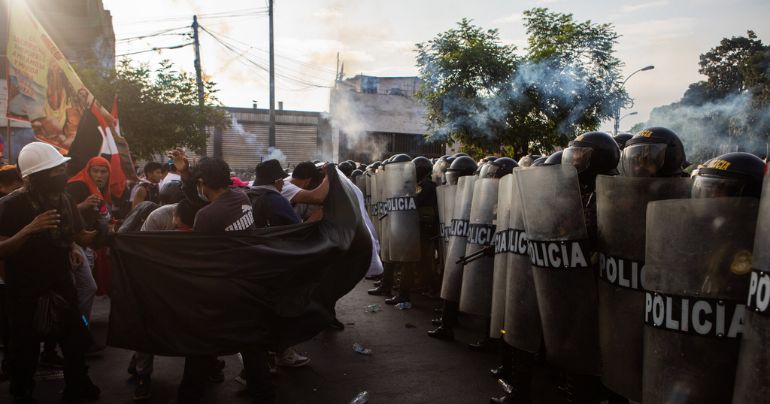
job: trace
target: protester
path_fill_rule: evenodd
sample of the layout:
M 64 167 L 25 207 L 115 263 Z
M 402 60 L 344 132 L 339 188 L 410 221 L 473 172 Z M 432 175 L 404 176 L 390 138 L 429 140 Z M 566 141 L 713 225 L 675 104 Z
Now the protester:
M 328 181 L 325 177 L 318 186 L 312 189 L 303 189 L 311 184 L 313 179 L 317 172 L 317 168 L 306 163 L 299 163 L 295 169 L 291 177 L 285 176 L 282 190 L 280 192 L 294 207 L 299 204 L 318 205 L 323 204 L 329 191 L 329 185 Z
M 151 211 L 144 222 L 141 226 L 141 231 L 145 232 L 156 231 L 172 231 L 177 229 L 177 225 L 175 221 L 176 213 L 179 201 L 189 204 L 182 193 L 180 180 L 173 182 L 169 182 L 161 189 L 159 198 L 164 205 Z M 138 352 L 134 352 L 129 365 L 128 372 L 136 377 L 134 394 L 133 398 L 135 401 L 148 400 L 151 396 L 151 377 L 153 369 L 154 359 L 154 355 L 148 353 Z M 191 226 L 194 219 L 189 221 L 189 229 L 193 228 Z
M 217 158 L 203 158 L 190 173 L 184 153 L 175 150 L 174 155 L 178 170 L 182 166 L 180 174 L 186 182 L 184 187 L 195 189 L 197 198 L 206 203 L 196 214 L 193 226 L 194 232 L 213 234 L 222 234 L 227 232 L 251 230 L 255 229 L 251 203 L 245 193 L 230 189 L 230 170 L 227 163 Z M 242 352 L 249 392 L 254 402 L 267 403 L 274 403 L 275 395 L 270 376 L 267 347 L 244 347 Z M 202 395 L 206 378 L 217 365 L 216 359 L 209 356 L 192 356 L 186 358 L 183 378 L 178 391 L 178 399 L 180 403 L 199 403 Z
M 291 175 L 284 180 L 284 191 L 281 193 L 290 201 L 296 197 L 299 192 L 304 190 L 312 192 L 317 189 L 325 178 L 321 173 L 314 163 L 308 161 L 299 163 L 294 169 Z M 323 212 L 320 204 L 309 203 L 305 202 L 293 203 L 293 208 L 303 222 L 310 222 L 320 220 Z M 323 191 L 319 189 L 319 197 Z M 300 196 L 298 200 L 303 200 L 303 196 Z M 328 183 L 327 185 L 327 194 L 328 192 Z
M 145 176 L 133 189 L 130 197 L 132 211 L 140 202 L 149 201 L 159 203 L 159 187 L 158 185 L 163 178 L 162 165 L 156 162 L 149 162 L 144 166 L 143 171 Z
M 285 186 L 284 178 L 286 176 L 277 160 L 271 159 L 258 164 L 255 171 L 256 177 L 254 182 L 254 186 L 248 193 L 251 200 L 255 224 L 257 228 L 295 224 L 301 222 L 300 218 L 292 208 L 288 200 L 283 197 L 281 193 Z
M 8 342 L 10 330 L 8 324 L 8 320 L 6 306 L 6 286 L 4 280 L 4 270 L 0 261 L 0 341 L 4 349 L 3 358 L 0 367 L 0 381 L 4 381 L 8 379 Z M 23 184 L 17 166 L 13 165 L 4 165 L 0 167 L 0 198 L 4 197 L 20 188 Z
M 54 335 L 63 348 L 65 386 L 62 398 L 67 402 L 98 398 L 101 392 L 88 377 L 84 354 L 88 341 L 88 334 L 77 310 L 77 294 L 70 274 L 73 243 L 90 245 L 96 232 L 84 230 L 82 218 L 75 204 L 64 191 L 67 181 L 65 164 L 69 159 L 62 156 L 52 145 L 33 141 L 20 151 L 18 160 L 25 186 L 22 191 L 12 194 L 0 202 L 0 255 L 5 261 L 10 338 L 9 363 L 11 393 L 17 403 L 33 403 L 34 377 L 41 338 Z M 51 302 L 57 321 L 41 323 L 41 317 L 36 318 L 36 308 L 45 302 Z M 44 325 L 52 326 L 47 333 L 42 333 Z

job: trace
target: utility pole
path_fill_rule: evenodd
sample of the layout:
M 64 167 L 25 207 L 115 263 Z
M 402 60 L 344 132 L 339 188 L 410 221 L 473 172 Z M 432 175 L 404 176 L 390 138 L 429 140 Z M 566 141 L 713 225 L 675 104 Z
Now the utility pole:
M 273 13 L 274 15 L 273 6 L 273 0 L 269 0 L 269 82 L 269 126 L 268 147 L 275 147 L 276 143 L 275 120 L 275 75 L 274 52 L 274 40 Z
M 203 119 L 204 97 L 204 87 L 202 77 L 200 54 L 199 29 L 199 25 L 197 19 L 197 15 L 194 15 L 192 27 L 193 29 L 194 51 L 195 53 L 194 66 L 196 73 L 196 79 L 198 96 L 199 110 L 199 114 L 198 118 L 199 122 L 199 129 L 204 137 L 205 139 L 205 129 Z M 207 156 L 206 143 L 204 141 L 203 151 L 202 155 Z

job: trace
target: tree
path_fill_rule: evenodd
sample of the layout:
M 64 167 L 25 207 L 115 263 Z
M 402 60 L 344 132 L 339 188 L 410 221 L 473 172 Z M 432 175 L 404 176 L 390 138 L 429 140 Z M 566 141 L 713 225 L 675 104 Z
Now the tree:
M 216 90 L 214 82 L 204 81 L 204 95 L 205 105 L 202 110 L 198 107 L 197 88 L 195 77 L 186 72 L 176 70 L 169 61 L 164 61 L 154 70 L 145 64 L 136 65 L 127 59 L 122 59 L 115 71 L 106 72 L 89 69 L 79 69 L 79 74 L 88 88 L 93 92 L 96 98 L 108 106 L 116 95 L 119 101 L 121 132 L 130 145 L 132 153 L 135 157 L 147 159 L 176 147 L 187 147 L 199 153 L 205 146 L 207 136 L 200 127 L 223 127 L 227 125 L 226 115 L 215 95 Z
M 652 111 L 648 125 L 653 126 L 665 126 L 675 131 L 682 139 L 690 161 L 703 161 L 729 151 L 747 151 L 761 155 L 766 153 L 767 143 L 770 138 L 770 46 L 764 45 L 750 29 L 746 36 L 725 38 L 715 47 L 700 56 L 699 71 L 707 79 L 691 84 L 678 102 L 656 108 Z
M 501 43 L 497 30 L 484 30 L 474 25 L 466 18 L 458 23 L 457 28 L 447 30 L 426 43 L 417 43 L 417 61 L 422 82 L 418 96 L 427 107 L 428 139 L 445 141 L 456 139 L 480 149 L 478 153 L 494 149 L 494 143 L 507 129 L 504 119 L 506 113 L 504 102 L 498 95 L 507 91 L 518 58 L 514 55 L 515 47 Z
M 519 55 L 515 47 L 502 43 L 496 30 L 484 30 L 464 19 L 454 28 L 440 34 L 426 43 L 417 44 L 417 61 L 423 86 L 418 95 L 427 106 L 428 140 L 458 140 L 477 155 L 513 148 L 516 157 L 528 154 L 530 150 L 549 151 L 556 146 L 563 146 L 578 133 L 597 129 L 602 120 L 612 117 L 614 106 L 628 98 L 619 85 L 621 63 L 614 55 L 614 46 L 618 37 L 611 24 L 595 24 L 589 21 L 577 22 L 572 15 L 551 12 L 543 8 L 535 8 L 524 13 L 529 45 L 526 53 Z

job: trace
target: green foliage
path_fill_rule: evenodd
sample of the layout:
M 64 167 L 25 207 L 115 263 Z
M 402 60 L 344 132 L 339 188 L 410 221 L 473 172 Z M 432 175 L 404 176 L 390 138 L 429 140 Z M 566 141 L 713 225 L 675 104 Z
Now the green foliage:
M 211 127 L 223 127 L 227 125 L 226 115 L 215 95 L 216 90 L 214 82 L 204 81 L 204 96 L 205 104 L 202 110 L 198 107 L 197 87 L 195 76 L 186 72 L 176 70 L 170 61 L 164 61 L 154 70 L 144 64 L 136 65 L 127 59 L 122 59 L 115 71 L 105 73 L 101 71 L 81 68 L 78 72 L 85 84 L 108 109 L 114 96 L 118 97 L 121 132 L 128 142 L 135 157 L 146 159 L 176 147 L 187 147 L 199 153 L 205 146 L 207 134 L 200 128 Z
M 465 19 L 428 42 L 417 44 L 417 63 L 422 81 L 422 88 L 418 95 L 427 107 L 428 139 L 442 141 L 457 140 L 479 155 L 513 151 L 512 156 L 523 156 L 532 150 L 549 151 L 556 146 L 562 146 L 579 133 L 596 129 L 604 119 L 610 118 L 616 105 L 627 102 L 627 95 L 619 88 L 622 64 L 613 54 L 618 36 L 611 25 L 575 21 L 572 15 L 552 12 L 542 8 L 525 11 L 524 23 L 527 30 L 529 47 L 524 55 L 517 54 L 517 49 L 502 42 L 496 30 L 484 30 Z

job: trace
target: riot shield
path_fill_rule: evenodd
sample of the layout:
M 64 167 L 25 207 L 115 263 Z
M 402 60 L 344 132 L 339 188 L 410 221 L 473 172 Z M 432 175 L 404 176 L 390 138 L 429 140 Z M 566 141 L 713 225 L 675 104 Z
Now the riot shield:
M 522 206 L 517 179 L 516 175 L 510 175 L 511 189 L 509 228 L 497 244 L 499 249 L 503 249 L 509 254 L 509 261 L 507 273 L 505 310 L 504 339 L 506 343 L 518 349 L 532 353 L 538 352 L 542 338 L 542 330 L 536 290 L 534 285 L 533 270 L 530 263 Z M 517 168 L 513 171 L 525 170 Z
M 442 262 L 446 263 L 449 250 L 450 230 L 454 213 L 454 208 L 456 204 L 458 196 L 458 185 L 446 185 L 444 189 L 444 201 L 445 201 L 443 210 L 444 218 L 444 228 L 443 232 L 444 236 L 444 254 Z M 445 264 L 444 268 L 446 268 L 446 264 Z
M 499 179 L 495 178 L 480 178 L 475 181 L 469 218 L 468 235 L 466 244 L 465 257 L 460 298 L 460 311 L 471 314 L 487 317 L 491 315 L 492 290 L 494 266 L 493 243 L 496 225 L 495 223 L 497 210 Z
M 390 240 L 389 231 L 387 224 L 387 214 L 385 201 L 386 201 L 387 178 L 384 165 L 378 169 L 376 174 L 377 184 L 377 202 L 375 210 L 376 212 L 376 220 L 380 234 L 381 258 L 383 262 L 390 262 L 389 251 L 390 251 L 389 244 Z
M 416 262 L 420 260 L 421 247 L 420 240 L 420 219 L 415 198 L 417 188 L 416 179 L 416 169 L 414 163 L 408 161 L 406 162 L 388 164 L 385 171 L 386 177 L 386 191 L 387 195 L 386 202 L 387 217 L 385 221 L 388 225 L 389 235 L 389 256 L 391 262 Z
M 496 228 L 493 242 L 494 250 L 491 314 L 491 318 L 489 334 L 490 338 L 502 338 L 505 320 L 507 276 L 510 263 L 510 255 L 506 248 L 510 217 L 510 209 L 513 196 L 513 174 L 502 177 L 499 181 L 496 218 L 495 223 Z
M 372 175 L 370 175 L 368 171 L 361 177 L 365 177 L 365 185 L 364 200 L 366 208 L 367 214 L 374 225 L 374 221 L 372 215 Z M 379 234 L 377 234 L 377 235 L 379 239 Z
M 441 298 L 448 301 L 455 302 L 459 302 L 462 283 L 463 265 L 457 261 L 465 255 L 465 250 L 468 231 L 468 221 L 470 214 L 474 185 L 476 177 L 471 175 L 460 177 L 456 189 L 456 200 L 448 229 L 449 240 L 447 256 L 445 262 L 445 268 L 442 281 Z
M 445 205 L 448 203 L 445 198 L 447 185 L 436 186 L 437 206 L 437 211 L 439 226 L 439 239 L 437 245 L 437 249 L 439 258 L 439 262 L 443 265 L 446 251 L 446 244 L 445 223 L 446 219 L 445 216 Z
M 355 180 L 355 184 L 359 189 L 362 193 L 364 195 L 365 195 L 366 189 L 365 178 L 363 174 L 358 176 L 357 176 Z
M 678 402 L 697 403 L 728 403 L 732 398 L 739 345 L 751 272 L 751 256 L 759 201 L 752 198 L 708 198 L 649 202 L 647 211 L 645 267 L 641 277 L 645 288 L 643 381 L 643 398 L 645 402 L 658 403 Z
M 669 199 L 686 199 L 690 197 L 691 180 L 687 178 L 641 178 L 614 176 L 598 176 L 596 185 L 599 267 L 599 334 L 602 357 L 602 380 L 609 389 L 625 397 L 638 402 L 642 401 L 642 352 L 643 324 L 639 319 L 644 315 L 644 294 L 641 282 L 641 272 L 644 265 L 646 212 L 648 202 Z
M 592 255 L 587 246 L 587 233 L 576 168 L 570 165 L 555 165 L 515 171 L 519 193 L 522 201 L 526 231 L 528 238 L 528 251 L 532 268 L 548 362 L 567 371 L 585 375 L 599 375 L 600 366 L 598 340 L 597 290 L 594 268 L 591 263 Z
M 733 404 L 752 404 L 770 403 L 770 176 L 766 176 L 764 181 L 757 222 L 753 253 L 753 267 L 750 280 L 747 303 L 748 307 L 744 327 L 744 332 L 741 343 L 733 399 Z

